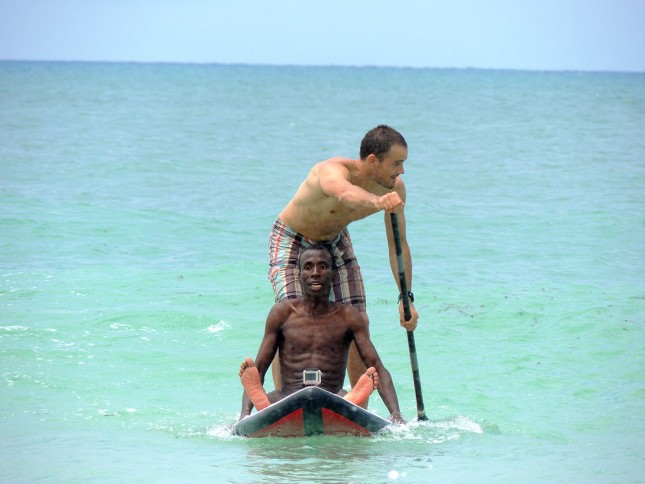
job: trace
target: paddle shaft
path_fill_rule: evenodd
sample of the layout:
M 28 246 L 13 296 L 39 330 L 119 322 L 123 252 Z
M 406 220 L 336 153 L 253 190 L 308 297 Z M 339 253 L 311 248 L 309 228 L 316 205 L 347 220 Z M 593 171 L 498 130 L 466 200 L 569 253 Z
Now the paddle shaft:
M 396 255 L 399 275 L 400 287 L 404 312 L 404 317 L 407 322 L 411 318 L 410 303 L 408 294 L 408 290 L 405 272 L 405 267 L 398 224 L 398 219 L 396 213 L 391 213 L 391 221 L 393 236 L 395 243 Z M 416 353 L 416 347 L 413 331 L 407 331 L 408 344 L 416 397 L 418 420 L 428 420 L 425 412 L 421 387 L 420 376 Z

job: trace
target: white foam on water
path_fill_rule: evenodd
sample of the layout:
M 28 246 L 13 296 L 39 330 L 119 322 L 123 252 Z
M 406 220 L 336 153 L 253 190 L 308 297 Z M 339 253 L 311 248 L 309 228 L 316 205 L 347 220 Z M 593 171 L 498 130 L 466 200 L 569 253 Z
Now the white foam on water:
M 458 416 L 456 417 L 438 421 L 424 421 L 412 420 L 402 425 L 392 425 L 380 432 L 378 438 L 386 440 L 409 441 L 424 441 L 433 444 L 438 444 L 458 439 L 465 433 L 471 433 L 480 434 L 484 433 L 483 427 L 478 423 L 464 416 Z
M 207 429 L 206 434 L 209 437 L 226 440 L 235 439 L 243 439 L 244 437 L 237 436 L 233 434 L 231 430 L 232 426 L 229 424 L 217 424 Z
M 29 327 L 17 325 L 13 325 L 15 326 L 0 326 L 0 330 L 7 331 L 7 332 L 24 331 L 29 330 Z
M 426 425 L 436 428 L 443 429 L 453 429 L 463 431 L 465 432 L 482 433 L 484 432 L 481 425 L 464 416 L 458 416 L 454 418 L 449 420 L 437 422 L 430 422 Z
M 224 330 L 230 328 L 229 324 L 222 320 L 220 320 L 217 324 L 211 325 L 207 328 L 206 329 L 207 332 L 212 333 L 217 333 Z

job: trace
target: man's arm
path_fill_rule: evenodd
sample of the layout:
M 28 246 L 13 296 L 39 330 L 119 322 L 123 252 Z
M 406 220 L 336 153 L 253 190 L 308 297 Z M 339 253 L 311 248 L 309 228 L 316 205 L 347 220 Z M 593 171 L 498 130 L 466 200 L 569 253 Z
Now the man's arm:
M 318 178 L 321 189 L 326 195 L 336 199 L 341 203 L 346 206 L 353 209 L 362 209 L 367 208 L 392 212 L 398 210 L 402 205 L 401 199 L 398 193 L 392 192 L 379 196 L 369 192 L 353 184 L 349 180 L 349 172 L 347 168 L 340 163 L 328 162 L 324 162 L 319 165 Z
M 406 284 L 408 291 L 412 291 L 412 263 L 410 249 L 407 242 L 406 231 L 406 219 L 403 207 L 397 214 L 397 218 L 404 264 Z M 391 217 L 389 213 L 385 213 L 385 222 L 389 251 L 389 255 L 391 270 L 400 292 L 401 292 L 400 283 L 398 262 L 396 254 L 396 248 L 392 228 Z M 410 300 L 410 307 L 411 317 L 409 321 L 405 321 L 402 299 L 399 304 L 400 319 L 400 323 L 407 331 L 414 331 L 417 325 L 418 319 L 418 313 Z M 405 189 L 402 183 L 397 189 L 401 191 L 403 200 L 405 200 Z
M 265 326 L 265 332 L 256 357 L 254 361 L 263 384 L 265 375 L 278 349 L 278 341 L 279 331 L 283 322 L 286 317 L 285 312 L 287 305 L 286 301 L 273 306 L 267 318 Z M 242 401 L 242 407 L 240 419 L 250 415 L 253 405 L 248 395 L 244 391 Z
M 369 331 L 367 323 L 354 308 L 349 307 L 347 313 L 356 313 L 350 316 L 355 345 L 363 362 L 367 367 L 374 367 L 378 373 L 379 381 L 377 389 L 390 414 L 391 421 L 395 423 L 406 423 L 400 412 L 398 399 L 390 373 L 383 364 L 370 338 Z

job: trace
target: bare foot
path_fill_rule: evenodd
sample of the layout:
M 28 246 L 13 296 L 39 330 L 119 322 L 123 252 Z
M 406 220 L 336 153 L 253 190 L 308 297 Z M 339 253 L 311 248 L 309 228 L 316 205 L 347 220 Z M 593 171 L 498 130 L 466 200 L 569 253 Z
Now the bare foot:
M 260 379 L 259 373 L 252 358 L 247 357 L 245 361 L 241 364 L 239 373 L 242 384 L 247 394 L 258 411 L 268 407 L 270 403 Z
M 354 404 L 359 405 L 367 399 L 378 386 L 378 375 L 374 367 L 370 367 L 366 371 L 359 379 L 355 386 L 344 396 L 344 398 Z

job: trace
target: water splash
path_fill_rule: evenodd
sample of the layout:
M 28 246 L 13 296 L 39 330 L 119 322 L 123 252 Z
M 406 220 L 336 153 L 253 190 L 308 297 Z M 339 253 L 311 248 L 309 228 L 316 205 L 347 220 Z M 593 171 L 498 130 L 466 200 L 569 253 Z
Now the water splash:
M 478 423 L 473 421 L 467 417 L 463 416 L 458 416 L 448 420 L 436 422 L 428 422 L 427 426 L 431 428 L 446 429 L 452 429 L 465 432 L 484 433 L 483 427 Z
M 219 423 L 207 429 L 206 434 L 209 437 L 221 440 L 232 440 L 245 439 L 232 433 L 232 424 L 227 424 Z

